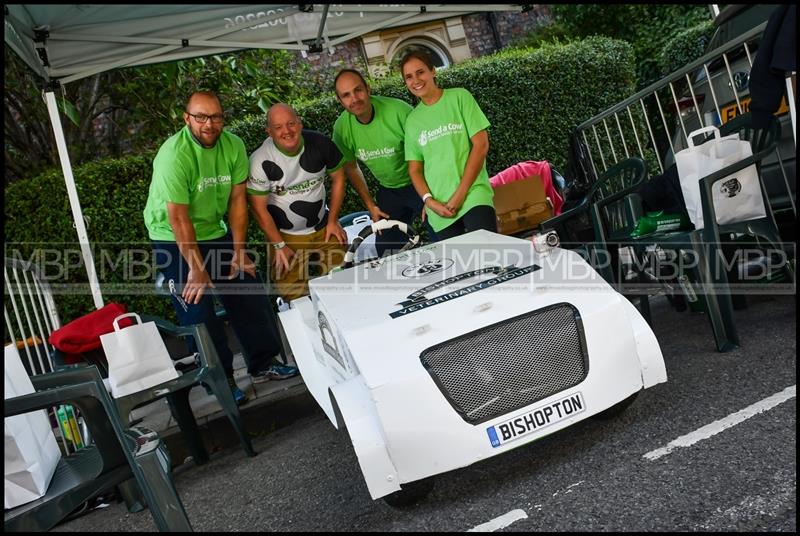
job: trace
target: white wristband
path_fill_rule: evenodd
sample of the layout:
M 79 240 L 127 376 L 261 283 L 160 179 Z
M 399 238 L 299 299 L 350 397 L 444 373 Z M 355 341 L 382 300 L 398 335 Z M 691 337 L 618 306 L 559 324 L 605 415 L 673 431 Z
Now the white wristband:
M 433 197 L 431 193 L 429 192 L 422 196 L 422 201 L 424 205 L 428 199 Z
M 287 246 L 286 245 L 285 241 L 281 241 L 273 244 L 273 248 L 276 250 L 282 249 Z

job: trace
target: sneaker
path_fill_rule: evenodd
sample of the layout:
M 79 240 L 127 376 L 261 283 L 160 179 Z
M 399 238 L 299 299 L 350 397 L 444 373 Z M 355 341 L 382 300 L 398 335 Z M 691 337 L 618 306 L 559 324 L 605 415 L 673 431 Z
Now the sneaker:
M 251 375 L 253 384 L 262 383 L 271 380 L 281 380 L 293 377 L 299 374 L 297 367 L 284 365 L 272 365 L 264 370 Z
M 182 374 L 190 370 L 196 369 L 198 365 L 197 362 L 197 358 L 199 354 L 196 352 L 191 355 L 181 359 L 175 360 L 173 362 L 175 369 L 181 374 Z
M 249 401 L 248 397 L 241 390 L 237 385 L 233 378 L 228 378 L 228 383 L 232 393 L 237 406 L 240 406 L 244 404 Z

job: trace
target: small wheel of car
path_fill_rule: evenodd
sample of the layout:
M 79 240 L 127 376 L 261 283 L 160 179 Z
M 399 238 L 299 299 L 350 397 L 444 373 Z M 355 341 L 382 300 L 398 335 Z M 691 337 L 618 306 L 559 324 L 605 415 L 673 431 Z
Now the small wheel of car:
M 434 488 L 435 480 L 432 476 L 427 478 L 401 485 L 401 490 L 395 492 L 382 498 L 390 506 L 397 508 L 404 508 L 409 507 L 423 500 Z
M 593 419 L 606 420 L 612 419 L 620 414 L 625 410 L 636 400 L 639 395 L 640 391 L 637 391 L 625 399 L 620 402 L 597 414 L 592 416 Z

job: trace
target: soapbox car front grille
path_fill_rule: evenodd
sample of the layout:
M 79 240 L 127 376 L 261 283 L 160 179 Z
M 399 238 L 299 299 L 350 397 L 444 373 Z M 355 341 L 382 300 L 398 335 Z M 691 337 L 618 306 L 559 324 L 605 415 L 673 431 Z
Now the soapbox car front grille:
M 504 415 L 574 386 L 583 381 L 588 373 L 588 361 L 584 331 L 580 315 L 575 307 L 566 303 L 560 303 L 496 323 L 439 344 L 423 351 L 420 357 L 422 363 L 446 398 L 466 422 L 476 424 Z

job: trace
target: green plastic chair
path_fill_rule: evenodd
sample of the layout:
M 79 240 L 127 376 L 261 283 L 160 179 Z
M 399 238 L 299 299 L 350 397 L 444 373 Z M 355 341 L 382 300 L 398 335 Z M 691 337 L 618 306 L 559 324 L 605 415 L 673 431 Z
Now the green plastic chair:
M 696 285 L 698 294 L 703 295 L 717 350 L 723 352 L 739 347 L 740 341 L 733 317 L 733 303 L 726 271 L 718 268 L 718 262 L 722 257 L 721 245 L 723 236 L 738 233 L 751 236 L 773 248 L 780 248 L 780 235 L 761 175 L 761 161 L 774 151 L 780 138 L 780 122 L 773 116 L 767 128 L 757 129 L 753 127 L 750 113 L 746 113 L 728 122 L 719 129 L 721 137 L 738 132 L 740 139 L 751 141 L 753 156 L 726 167 L 700 180 L 700 193 L 705 227 L 701 230 L 679 231 L 651 234 L 632 240 L 640 254 L 647 245 L 656 245 L 666 250 L 689 252 L 695 257 L 696 262 L 687 275 Z M 712 194 L 714 184 L 753 164 L 757 167 L 760 187 L 767 215 L 761 218 L 721 225 L 717 223 Z M 794 282 L 794 270 L 788 263 L 784 269 L 788 278 Z
M 573 249 L 578 253 L 612 286 L 632 301 L 638 300 L 641 313 L 650 322 L 649 302 L 646 294 L 626 292 L 620 268 L 619 249 L 626 246 L 637 220 L 642 214 L 641 199 L 636 192 L 648 178 L 645 161 L 638 157 L 632 157 L 619 162 L 601 174 L 578 205 L 559 215 L 544 221 L 539 225 L 543 233 L 552 230 L 557 231 L 563 247 Z M 585 242 L 571 231 L 570 224 L 582 218 L 588 219 L 592 229 L 593 240 Z
M 150 388 L 119 398 L 114 399 L 124 424 L 129 424 L 131 410 L 166 397 L 171 411 L 185 439 L 195 463 L 199 465 L 207 462 L 209 458 L 189 402 L 189 393 L 192 388 L 202 383 L 212 391 L 232 425 L 247 455 L 251 457 L 256 455 L 249 436 L 244 427 L 240 413 L 232 394 L 209 333 L 205 325 L 177 326 L 162 318 L 145 315 L 141 315 L 143 322 L 153 321 L 162 335 L 178 337 L 193 337 L 198 351 L 197 368 L 185 371 L 177 378 Z
M 67 455 L 62 455 L 45 495 L 31 502 L 5 511 L 4 525 L 5 531 L 47 531 L 64 519 L 84 502 L 117 485 L 134 478 L 146 500 L 158 529 L 162 531 L 192 531 L 191 526 L 170 474 L 170 462 L 168 452 L 156 433 L 140 427 L 128 428 L 124 425 L 96 367 L 90 366 L 54 372 L 31 377 L 35 393 L 5 400 L 5 418 L 66 403 L 79 407 L 94 443 Z
M 205 325 L 177 326 L 162 318 L 142 314 L 142 322 L 154 321 L 161 335 L 183 338 L 190 336 L 194 338 L 198 351 L 196 368 L 185 371 L 177 378 L 123 397 L 112 399 L 118 413 L 122 425 L 126 427 L 131 425 L 131 412 L 135 409 L 157 401 L 166 397 L 172 415 L 181 431 L 183 438 L 195 464 L 202 465 L 210 460 L 189 401 L 189 395 L 192 388 L 201 384 L 205 384 L 215 396 L 232 425 L 247 455 L 253 457 L 257 454 L 253 448 L 250 437 L 245 428 L 211 338 Z M 146 502 L 131 481 L 122 483 L 117 487 L 130 512 L 138 512 L 146 507 Z M 62 367 L 58 370 L 77 370 L 89 368 L 84 365 Z
M 142 322 L 154 322 L 162 336 L 180 338 L 194 337 L 197 349 L 197 368 L 185 371 L 177 378 L 123 397 L 113 399 L 124 427 L 131 425 L 131 412 L 135 409 L 157 401 L 166 397 L 172 415 L 181 431 L 195 464 L 201 465 L 210 460 L 189 401 L 189 394 L 193 387 L 203 384 L 214 394 L 233 427 L 247 455 L 251 457 L 256 455 L 249 436 L 245 428 L 215 348 L 205 325 L 178 326 L 160 317 L 141 314 Z M 130 502 L 135 498 L 123 488 L 122 490 L 129 508 L 137 508 Z M 86 367 L 86 365 L 61 365 L 57 370 L 66 370 Z

